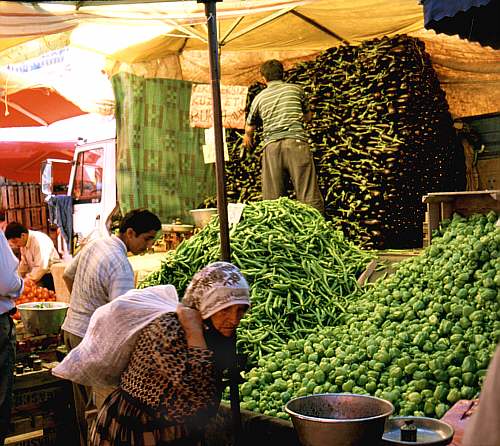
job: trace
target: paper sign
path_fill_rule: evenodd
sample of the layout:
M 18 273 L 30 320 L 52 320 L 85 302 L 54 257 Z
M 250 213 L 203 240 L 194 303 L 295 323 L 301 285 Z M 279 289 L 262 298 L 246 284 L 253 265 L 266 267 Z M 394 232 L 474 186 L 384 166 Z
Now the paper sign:
M 228 222 L 229 226 L 238 224 L 241 218 L 243 210 L 246 205 L 243 203 L 229 203 L 228 206 Z
M 205 164 L 214 163 L 216 159 L 215 154 L 215 135 L 214 128 L 212 127 L 205 130 L 205 145 L 202 146 L 204 159 Z M 225 161 L 229 161 L 229 154 L 226 140 L 225 135 L 225 129 L 221 129 L 223 130 L 224 156 Z
M 221 85 L 221 103 L 223 126 L 227 128 L 236 128 L 243 129 L 245 125 L 245 112 L 248 87 L 240 86 L 225 86 Z M 190 123 L 191 127 L 209 128 L 213 126 L 212 119 L 212 91 L 209 84 L 193 84 L 190 103 Z

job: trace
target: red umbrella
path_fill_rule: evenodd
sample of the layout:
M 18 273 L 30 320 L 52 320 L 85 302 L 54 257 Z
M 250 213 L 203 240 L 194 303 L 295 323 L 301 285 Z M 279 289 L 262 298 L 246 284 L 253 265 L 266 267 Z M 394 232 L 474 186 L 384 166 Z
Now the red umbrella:
M 24 89 L 10 94 L 1 96 L 0 113 L 0 128 L 10 127 L 45 126 L 57 121 L 86 113 L 77 106 L 56 91 L 48 87 L 36 87 Z

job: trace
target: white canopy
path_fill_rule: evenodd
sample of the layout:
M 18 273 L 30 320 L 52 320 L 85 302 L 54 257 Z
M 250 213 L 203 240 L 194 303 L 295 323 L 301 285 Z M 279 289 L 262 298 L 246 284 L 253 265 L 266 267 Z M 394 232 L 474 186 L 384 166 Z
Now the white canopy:
M 256 81 L 259 63 L 270 57 L 280 58 L 288 65 L 330 47 L 344 43 L 357 44 L 364 40 L 405 33 L 421 38 L 426 44 L 454 115 L 463 116 L 497 112 L 500 106 L 500 52 L 459 39 L 424 30 L 422 7 L 417 0 L 252 0 L 241 1 L 225 0 L 217 5 L 222 81 L 227 84 L 244 84 Z M 207 34 L 203 5 L 192 1 L 148 2 L 42 2 L 38 4 L 0 2 L 0 66 L 15 62 L 44 47 L 50 49 L 69 42 L 70 46 L 104 55 L 108 61 L 106 69 L 109 75 L 124 70 L 145 76 L 179 78 L 204 82 L 208 82 Z M 64 38 L 49 37 L 43 44 L 38 40 L 19 46 L 19 42 L 61 32 Z

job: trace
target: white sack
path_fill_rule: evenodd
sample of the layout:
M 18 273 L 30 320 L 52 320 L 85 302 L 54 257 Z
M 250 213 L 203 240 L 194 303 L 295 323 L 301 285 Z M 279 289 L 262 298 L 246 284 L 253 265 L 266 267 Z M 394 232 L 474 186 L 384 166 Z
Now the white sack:
M 131 290 L 109 303 L 97 309 L 91 318 L 86 334 L 81 343 L 67 355 L 63 361 L 51 371 L 55 376 L 88 386 L 99 387 L 118 386 L 121 375 L 127 365 L 141 329 L 164 313 L 175 312 L 179 301 L 175 287 L 171 285 L 161 285 L 139 290 Z

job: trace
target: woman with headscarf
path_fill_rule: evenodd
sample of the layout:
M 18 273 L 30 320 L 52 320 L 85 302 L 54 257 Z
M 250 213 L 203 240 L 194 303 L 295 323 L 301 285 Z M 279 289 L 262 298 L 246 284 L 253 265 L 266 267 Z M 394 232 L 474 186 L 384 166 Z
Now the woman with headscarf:
M 235 331 L 250 304 L 248 284 L 238 268 L 228 262 L 216 262 L 196 273 L 175 313 L 165 313 L 142 330 L 131 356 L 129 364 L 121 376 L 120 387 L 109 396 L 100 411 L 91 432 L 89 445 L 94 446 L 189 446 L 198 445 L 208 420 L 215 415 L 219 405 L 223 388 L 222 374 L 234 361 L 234 341 Z

